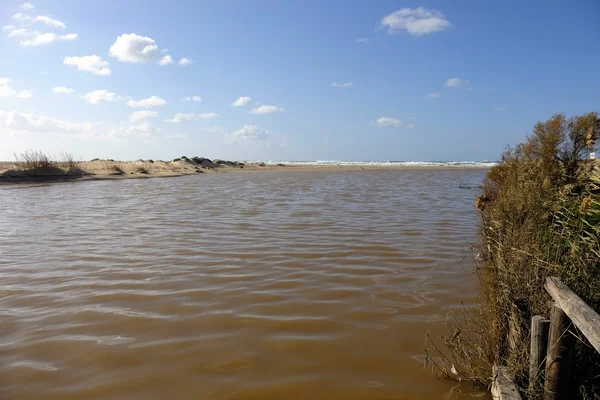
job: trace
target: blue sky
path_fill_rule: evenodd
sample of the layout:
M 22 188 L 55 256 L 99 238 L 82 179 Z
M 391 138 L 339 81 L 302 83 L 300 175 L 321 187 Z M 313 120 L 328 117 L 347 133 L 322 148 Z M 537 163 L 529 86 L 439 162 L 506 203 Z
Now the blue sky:
M 83 158 L 168 159 L 183 155 L 249 160 L 496 160 L 506 145 L 522 142 L 534 123 L 560 112 L 571 114 L 600 110 L 599 1 L 584 1 L 294 1 L 126 1 L 42 0 L 29 2 L 6 0 L 0 1 L 0 50 L 3 55 L 0 65 L 0 159 L 12 159 L 13 153 L 36 148 L 50 153 L 69 152 Z

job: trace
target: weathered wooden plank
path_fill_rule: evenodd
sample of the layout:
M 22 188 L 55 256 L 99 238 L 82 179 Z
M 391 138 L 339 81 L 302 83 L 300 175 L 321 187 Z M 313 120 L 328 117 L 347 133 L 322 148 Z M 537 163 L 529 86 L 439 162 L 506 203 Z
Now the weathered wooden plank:
M 544 388 L 545 399 L 550 400 L 569 399 L 569 383 L 571 372 L 573 348 L 574 346 L 574 336 L 569 332 L 569 328 L 572 327 L 571 321 L 567 315 L 557 304 L 553 304 L 550 314 L 550 323 L 547 355 L 546 358 L 546 376 Z
M 493 367 L 493 381 L 491 391 L 494 400 L 521 400 L 521 397 L 518 392 L 515 385 L 509 377 L 505 367 L 499 367 L 495 365 Z
M 544 367 L 547 351 L 548 336 L 550 321 L 541 316 L 533 316 L 531 324 L 530 358 L 529 381 L 529 387 L 530 391 L 534 391 L 538 388 L 541 388 L 541 380 L 543 376 Z
M 593 347 L 600 353 L 600 315 L 588 305 L 566 285 L 556 277 L 548 277 L 545 283 L 545 287 L 547 291 L 557 304 L 584 335 Z

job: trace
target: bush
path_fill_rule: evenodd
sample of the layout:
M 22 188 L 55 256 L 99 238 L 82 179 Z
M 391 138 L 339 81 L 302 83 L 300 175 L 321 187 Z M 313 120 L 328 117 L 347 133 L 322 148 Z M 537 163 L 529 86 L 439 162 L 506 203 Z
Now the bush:
M 55 163 L 45 154 L 41 151 L 37 150 L 29 150 L 19 154 L 15 153 L 15 159 L 17 164 L 22 170 L 27 171 L 46 169 L 48 169 L 52 167 L 56 167 Z
M 593 150 L 600 123 L 596 112 L 568 118 L 557 114 L 547 121 L 538 123 L 525 143 L 506 150 L 499 164 L 491 169 L 483 186 L 482 195 L 477 198 L 477 206 L 481 212 L 481 231 L 478 251 L 483 264 L 478 273 L 483 291 L 482 303 L 477 313 L 468 313 L 449 324 L 452 333 L 443 339 L 447 350 L 439 352 L 445 362 L 439 365 L 442 372 L 447 374 L 453 364 L 461 376 L 485 385 L 491 384 L 491 364 L 505 365 L 527 399 L 540 398 L 543 394 L 540 387 L 528 393 L 529 338 L 531 317 L 535 315 L 549 316 L 549 297 L 543 286 L 547 276 L 557 276 L 595 309 L 600 309 L 600 200 L 600 172 L 596 162 L 587 160 L 587 151 Z M 572 380 L 571 398 L 596 398 L 600 392 L 600 355 L 583 340 L 577 342 Z

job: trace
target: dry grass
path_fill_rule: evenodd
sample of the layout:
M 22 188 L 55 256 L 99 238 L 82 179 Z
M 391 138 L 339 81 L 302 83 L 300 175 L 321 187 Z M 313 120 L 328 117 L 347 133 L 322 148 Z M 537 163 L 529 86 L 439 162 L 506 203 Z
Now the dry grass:
M 600 121 L 595 113 L 567 119 L 559 114 L 546 122 L 537 124 L 527 142 L 505 152 L 501 163 L 490 171 L 477 204 L 481 214 L 481 232 L 478 250 L 481 261 L 477 273 L 482 286 L 482 304 L 476 311 L 450 317 L 448 336 L 431 342 L 439 357 L 439 371 L 447 376 L 458 376 L 485 386 L 491 383 L 491 364 L 506 365 L 525 398 L 534 399 L 543 397 L 542 387 L 528 392 L 529 339 L 531 318 L 535 315 L 548 316 L 550 298 L 542 287 L 547 276 L 557 276 L 594 308 L 600 309 L 600 173 L 597 163 L 583 160 L 595 145 L 595 132 L 600 132 Z M 589 399 L 600 398 L 600 356 L 583 338 L 576 345 L 571 394 L 571 398 Z M 453 365 L 457 374 L 450 371 Z
M 77 169 L 80 162 L 75 160 L 75 158 L 72 153 L 63 152 L 56 156 L 52 157 L 38 150 L 28 150 L 19 154 L 15 153 L 15 159 L 17 167 L 28 175 L 33 176 L 64 172 L 71 170 Z

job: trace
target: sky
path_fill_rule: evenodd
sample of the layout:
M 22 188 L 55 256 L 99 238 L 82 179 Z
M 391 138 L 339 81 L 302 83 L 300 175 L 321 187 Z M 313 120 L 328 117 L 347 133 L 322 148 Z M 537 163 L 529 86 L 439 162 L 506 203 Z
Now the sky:
M 600 3 L 596 0 L 566 1 L 502 1 L 456 0 L 423 1 L 219 0 L 211 1 L 105 0 L 98 2 L 83 0 L 0 0 L 0 160 L 14 160 L 14 154 L 31 148 L 53 154 L 69 152 L 79 159 L 108 158 L 127 160 L 147 158 L 167 160 L 184 155 L 236 160 L 461 161 L 497 160 L 506 146 L 523 142 L 535 123 L 560 112 L 570 115 L 600 110 L 600 23 Z

